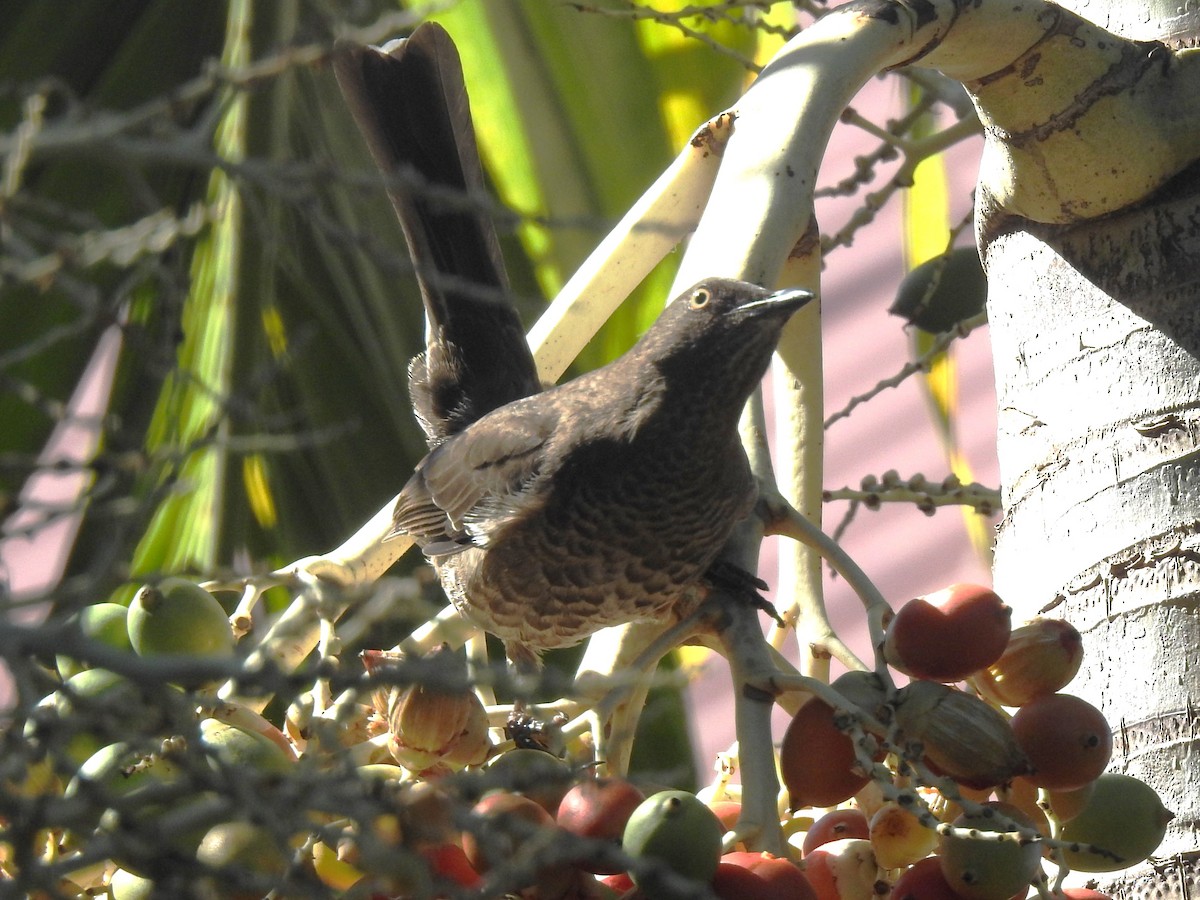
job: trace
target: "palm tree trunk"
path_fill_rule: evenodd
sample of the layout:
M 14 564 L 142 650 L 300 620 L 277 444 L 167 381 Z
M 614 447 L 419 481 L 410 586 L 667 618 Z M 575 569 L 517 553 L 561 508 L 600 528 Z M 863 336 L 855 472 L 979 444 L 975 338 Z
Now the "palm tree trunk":
M 995 559 L 995 587 L 1023 619 L 1044 612 L 1069 619 L 1085 636 L 1085 665 L 1069 689 L 1103 709 L 1116 735 L 1112 770 L 1135 775 L 1153 786 L 1177 816 L 1152 863 L 1102 878 L 1101 888 L 1126 897 L 1185 897 L 1200 874 L 1200 732 L 1196 707 L 1200 692 L 1200 402 L 1200 167 L 1194 166 L 1140 207 L 1067 229 L 1040 226 L 993 211 L 981 217 L 980 234 L 990 286 L 989 313 L 998 388 L 999 456 L 1006 514 L 999 528 Z M 1181 26 L 1178 17 L 1161 19 L 1163 37 L 1177 35 Z M 1100 24 L 1118 29 L 1122 22 L 1079 9 Z M 1146 21 L 1138 21 L 1131 36 L 1146 40 Z

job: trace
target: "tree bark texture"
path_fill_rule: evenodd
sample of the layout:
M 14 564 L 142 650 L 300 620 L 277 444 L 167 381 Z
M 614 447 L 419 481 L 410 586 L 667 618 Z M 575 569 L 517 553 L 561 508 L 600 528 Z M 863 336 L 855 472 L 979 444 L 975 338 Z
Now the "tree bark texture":
M 989 311 L 998 390 L 999 454 L 1005 511 L 999 530 L 995 559 L 995 588 L 1023 620 L 1043 610 L 1071 621 L 1085 636 L 1084 666 L 1068 690 L 1099 706 L 1115 729 L 1112 769 L 1143 778 L 1177 815 L 1152 864 L 1101 878 L 1127 897 L 1187 896 L 1194 892 L 1200 863 L 1200 530 L 1200 166 L 1195 166 L 1138 208 L 1063 231 L 992 214 L 981 218 L 982 243 L 991 291 Z

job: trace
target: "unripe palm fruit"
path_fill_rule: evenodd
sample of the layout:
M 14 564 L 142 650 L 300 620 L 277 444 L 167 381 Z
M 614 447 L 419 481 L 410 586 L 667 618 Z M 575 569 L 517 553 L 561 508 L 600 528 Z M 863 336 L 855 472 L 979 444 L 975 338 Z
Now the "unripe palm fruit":
M 1080 848 L 1064 850 L 1065 860 L 1072 869 L 1085 872 L 1107 872 L 1126 868 L 1144 860 L 1157 849 L 1174 814 L 1165 808 L 1157 793 L 1138 778 L 1116 773 L 1105 773 L 1094 782 L 1095 786 L 1082 810 L 1064 825 L 1060 836 L 1063 841 L 1090 845 L 1108 852 L 1101 854 Z
M 1071 624 L 1063 620 L 1039 618 L 1013 629 L 1003 654 L 993 664 L 975 673 L 971 680 L 981 695 L 995 703 L 1011 707 L 1023 706 L 1038 697 L 1058 692 L 1072 680 L 1080 668 L 1083 652 L 1081 635 Z
M 709 883 L 716 872 L 721 855 L 723 827 L 712 811 L 694 795 L 684 791 L 672 790 L 660 792 L 649 797 L 634 810 L 627 823 L 622 838 L 622 848 L 631 856 L 643 862 L 655 862 L 669 868 L 679 875 L 703 883 Z M 634 872 L 631 876 L 635 884 L 648 890 L 654 879 Z
M 886 661 L 897 670 L 916 678 L 948 683 L 962 680 L 999 659 L 1008 643 L 1011 632 L 1011 609 L 989 588 L 971 584 L 954 584 L 940 591 L 910 600 L 898 609 L 887 627 L 883 651 Z
M 151 879 L 145 878 L 123 869 L 116 869 L 111 876 L 108 887 L 110 900 L 154 900 L 156 883 Z
M 222 822 L 209 829 L 201 840 L 196 853 L 197 861 L 206 866 L 229 872 L 231 878 L 240 875 L 245 884 L 215 877 L 202 879 L 201 885 L 211 891 L 211 896 L 218 896 L 232 900 L 258 900 L 286 870 L 289 860 L 270 833 L 264 827 L 244 821 Z
M 124 743 L 114 743 L 98 750 L 82 764 L 63 794 L 68 798 L 89 790 L 89 784 L 104 792 L 104 797 L 139 818 L 152 816 L 162 812 L 163 806 L 161 802 L 146 803 L 139 800 L 142 795 L 153 793 L 156 786 L 177 782 L 183 775 L 183 770 L 173 761 L 160 755 L 143 754 Z M 103 805 L 89 811 L 82 824 L 84 828 L 95 828 L 107 812 Z
M 27 721 L 24 734 L 27 740 L 48 743 L 56 739 L 63 740 L 61 747 L 69 761 L 78 765 L 82 763 L 98 750 L 118 737 L 116 731 L 141 731 L 143 727 L 160 724 L 136 683 L 107 669 L 84 669 L 67 679 L 61 688 L 41 700 L 36 715 Z M 53 709 L 55 718 L 43 734 L 41 725 L 41 713 Z
M 959 828 L 971 829 L 981 833 L 980 837 L 959 837 L 949 834 L 941 835 L 938 844 L 938 856 L 943 874 L 954 891 L 966 900 L 1007 900 L 1027 889 L 1039 866 L 1042 846 L 1040 839 L 989 839 L 985 833 L 1013 833 L 1016 829 L 999 821 L 1003 816 L 1030 833 L 1036 833 L 1034 828 L 1017 809 L 1008 804 L 988 803 L 984 813 L 961 815 L 953 824 Z
M 528 747 L 518 747 L 493 756 L 485 766 L 486 779 L 485 783 L 488 788 L 507 790 L 527 796 L 539 804 L 552 817 L 556 814 L 562 799 L 574 782 L 575 774 L 565 761 L 544 750 Z
M 85 607 L 72 617 L 75 625 L 83 637 L 89 640 L 105 644 L 116 650 L 132 652 L 132 648 L 127 631 L 127 608 L 121 604 L 102 602 Z M 56 665 L 61 678 L 65 680 L 80 672 L 92 667 L 60 653 L 56 658 Z
M 165 579 L 156 585 L 146 585 L 138 591 L 129 607 L 127 625 L 131 646 L 141 656 L 164 655 L 184 655 L 218 657 L 231 657 L 234 651 L 234 640 L 226 612 L 213 595 L 196 584 L 185 579 L 173 577 Z
M 928 332 L 936 333 L 945 332 L 960 322 L 975 316 L 985 308 L 988 286 L 978 253 L 973 247 L 961 247 L 924 262 L 908 273 L 902 282 L 889 312 Z
M 199 726 L 201 743 L 208 751 L 216 767 L 249 768 L 263 774 L 282 774 L 289 770 L 294 760 L 272 740 L 260 734 L 210 718 L 201 721 Z

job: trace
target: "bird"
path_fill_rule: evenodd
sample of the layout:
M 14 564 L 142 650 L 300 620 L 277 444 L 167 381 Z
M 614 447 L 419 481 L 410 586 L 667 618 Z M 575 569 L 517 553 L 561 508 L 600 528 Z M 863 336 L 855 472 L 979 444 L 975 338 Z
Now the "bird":
M 543 391 L 508 285 L 494 224 L 487 212 L 483 179 L 459 54 L 444 28 L 429 22 L 383 48 L 341 43 L 332 64 L 345 99 L 388 186 L 416 271 L 426 315 L 426 348 L 409 366 L 409 393 L 429 449 L 396 499 L 390 536 L 410 535 L 433 564 L 446 595 L 465 616 L 503 641 L 507 657 L 521 670 L 537 669 L 543 651 L 577 643 L 604 627 L 665 616 L 731 578 L 717 557 L 738 522 L 749 514 L 758 493 L 736 430 L 741 408 L 764 374 L 786 319 L 813 296 L 804 290 L 776 292 L 738 280 L 705 279 L 672 302 L 632 350 L 603 368 Z M 745 572 L 732 580 L 739 587 L 763 585 Z
M 734 279 L 708 278 L 674 298 L 634 347 L 611 363 L 562 384 L 496 408 L 437 445 L 421 460 L 396 499 L 391 536 L 409 535 L 433 563 L 446 595 L 467 618 L 500 639 L 517 670 L 537 670 L 542 651 L 575 644 L 602 628 L 637 621 L 659 620 L 704 597 L 721 577 L 714 565 L 738 522 L 750 515 L 759 493 L 737 430 L 742 408 L 766 372 L 786 321 L 814 295 L 803 289 L 775 291 Z
M 426 321 L 426 349 L 410 362 L 408 377 L 413 410 L 431 448 L 491 410 L 542 389 L 521 320 L 514 306 L 487 195 L 459 54 L 451 37 L 439 23 L 424 22 L 411 35 L 377 47 L 342 41 L 334 50 L 333 66 L 339 87 L 377 165 L 388 178 L 387 189 L 403 231 L 422 297 Z

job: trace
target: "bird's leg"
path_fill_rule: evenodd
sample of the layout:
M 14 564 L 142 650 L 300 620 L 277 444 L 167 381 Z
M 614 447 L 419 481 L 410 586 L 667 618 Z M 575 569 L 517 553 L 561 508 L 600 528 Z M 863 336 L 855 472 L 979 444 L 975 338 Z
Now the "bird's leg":
M 753 849 L 785 855 L 785 844 L 777 810 L 779 784 L 771 735 L 771 715 L 777 694 L 774 685 L 777 669 L 757 619 L 744 604 L 721 603 L 722 597 L 711 597 L 709 603 L 721 604 L 716 633 L 723 655 L 729 660 L 734 687 L 735 719 L 742 787 L 742 811 L 729 845 L 743 839 Z
M 781 627 L 787 626 L 774 606 L 759 592 L 769 590 L 769 585 L 765 581 L 733 562 L 723 559 L 718 559 L 711 565 L 706 573 L 706 580 L 715 588 L 737 598 L 750 600 L 755 608 L 765 612 Z
M 561 729 L 566 720 L 560 715 L 556 715 L 547 720 L 539 717 L 536 710 L 529 705 L 525 697 L 519 695 L 514 698 L 512 710 L 504 727 L 505 735 L 519 748 L 528 748 L 542 750 L 561 757 L 563 753 L 564 740 Z M 530 681 L 542 672 L 542 662 L 539 655 L 527 645 L 514 642 L 505 642 L 505 648 L 507 657 L 520 690 L 522 683 Z

